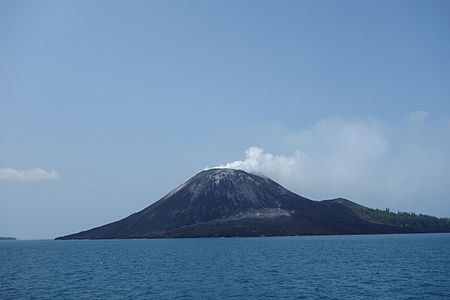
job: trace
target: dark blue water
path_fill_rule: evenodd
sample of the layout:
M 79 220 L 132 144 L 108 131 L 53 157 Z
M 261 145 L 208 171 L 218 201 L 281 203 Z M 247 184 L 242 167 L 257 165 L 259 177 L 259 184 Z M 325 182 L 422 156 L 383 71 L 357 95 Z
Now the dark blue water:
M 7 299 L 69 299 L 91 298 L 100 299 L 123 298 L 175 299 L 295 299 L 304 298 L 337 299 L 357 298 L 416 299 L 437 299 L 450 298 L 450 234 L 339 236 L 256 238 L 201 239 L 123 240 L 87 241 L 0 241 L 0 299 Z

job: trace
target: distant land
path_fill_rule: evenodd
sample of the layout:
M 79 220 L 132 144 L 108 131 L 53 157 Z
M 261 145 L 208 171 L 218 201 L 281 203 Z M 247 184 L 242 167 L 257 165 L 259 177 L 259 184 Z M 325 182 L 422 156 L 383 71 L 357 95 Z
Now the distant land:
M 396 213 L 386 210 L 371 209 L 342 198 L 319 201 L 314 201 L 291 192 L 269 178 L 234 169 L 218 168 L 200 172 L 159 200 L 146 208 L 121 220 L 85 231 L 57 238 L 58 240 L 79 239 L 117 239 L 225 237 L 320 235 L 369 234 L 427 233 L 450 232 L 450 218 L 438 218 L 426 215 L 400 212 Z
M 16 238 L 12 237 L 0 237 L 0 240 L 16 240 Z

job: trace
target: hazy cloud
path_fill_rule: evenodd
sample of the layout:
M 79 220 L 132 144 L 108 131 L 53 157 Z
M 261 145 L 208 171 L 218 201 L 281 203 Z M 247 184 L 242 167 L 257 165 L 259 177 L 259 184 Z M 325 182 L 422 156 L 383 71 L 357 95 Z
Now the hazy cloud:
M 417 112 L 413 112 L 408 116 L 408 120 L 411 122 L 423 123 L 423 122 L 429 115 L 429 113 L 428 112 L 420 111 L 415 111 Z
M 11 180 L 29 182 L 29 181 L 48 180 L 54 180 L 60 178 L 56 171 L 49 171 L 39 168 L 32 170 L 20 170 L 9 168 L 0 168 L 0 180 Z
M 227 167 L 265 174 L 299 194 L 316 199 L 324 199 L 342 196 L 373 207 L 420 211 L 428 214 L 430 207 L 450 209 L 450 127 L 448 122 L 438 122 L 419 128 L 409 126 L 405 123 L 394 125 L 389 125 L 373 119 L 361 119 L 351 120 L 339 118 L 332 118 L 323 120 L 303 131 L 285 133 L 282 139 L 295 147 L 291 155 L 266 153 L 262 148 L 253 146 L 246 150 L 244 159 L 227 163 L 218 167 Z M 413 119 L 422 122 L 427 115 L 415 113 Z
M 85 179 L 81 180 L 81 182 L 85 187 L 89 187 L 88 188 L 93 186 L 93 183 L 92 182 Z

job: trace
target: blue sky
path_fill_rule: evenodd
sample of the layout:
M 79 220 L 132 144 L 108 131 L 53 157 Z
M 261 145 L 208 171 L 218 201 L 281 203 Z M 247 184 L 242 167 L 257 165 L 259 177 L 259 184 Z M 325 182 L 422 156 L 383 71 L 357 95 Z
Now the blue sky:
M 21 238 L 52 238 L 116 220 L 151 204 L 199 170 L 236 161 L 235 165 L 253 171 L 263 171 L 297 193 L 316 199 L 343 196 L 372 207 L 421 212 L 450 217 L 450 99 L 450 3 L 445 1 L 69 1 L 0 1 L 0 223 L 0 235 L 12 235 Z

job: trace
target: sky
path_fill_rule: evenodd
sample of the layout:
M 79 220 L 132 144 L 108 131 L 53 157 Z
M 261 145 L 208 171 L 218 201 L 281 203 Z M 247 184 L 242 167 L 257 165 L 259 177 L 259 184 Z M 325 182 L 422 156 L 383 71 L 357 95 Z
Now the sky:
M 446 1 L 133 1 L 2 1 L 0 8 L 0 235 L 24 239 L 47 239 L 84 230 L 120 219 L 149 205 L 198 172 L 209 167 L 226 166 L 265 174 L 298 194 L 317 200 L 343 197 L 370 207 L 430 214 L 450 218 L 450 2 Z

